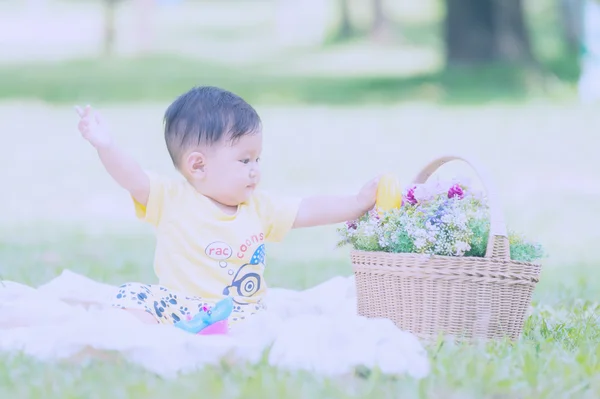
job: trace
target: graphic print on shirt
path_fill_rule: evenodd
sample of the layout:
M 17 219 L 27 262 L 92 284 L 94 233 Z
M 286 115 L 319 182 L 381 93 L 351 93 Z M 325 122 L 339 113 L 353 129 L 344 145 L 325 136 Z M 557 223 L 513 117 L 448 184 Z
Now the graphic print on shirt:
M 250 262 L 243 265 L 239 268 L 230 285 L 224 288 L 223 293 L 225 295 L 241 298 L 251 297 L 261 290 L 262 282 L 262 270 L 265 266 L 265 244 L 260 244 L 251 257 Z M 247 302 L 240 302 L 234 299 L 234 303 L 241 305 L 247 305 Z
M 221 241 L 217 241 L 210 244 L 206 247 L 205 252 L 207 256 L 215 260 L 217 260 L 220 268 L 223 269 L 227 268 L 230 264 L 226 261 L 234 254 L 232 248 L 226 243 Z M 229 269 L 228 272 L 229 275 L 233 275 L 235 273 L 234 269 Z

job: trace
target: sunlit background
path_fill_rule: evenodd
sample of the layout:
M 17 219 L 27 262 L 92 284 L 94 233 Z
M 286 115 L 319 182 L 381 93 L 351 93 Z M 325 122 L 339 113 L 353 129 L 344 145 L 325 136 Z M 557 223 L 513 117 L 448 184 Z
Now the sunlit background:
M 509 227 L 544 245 L 548 254 L 535 300 L 558 301 L 567 291 L 575 298 L 597 298 L 599 290 L 600 158 L 598 154 L 600 116 L 595 98 L 600 97 L 600 18 L 592 0 L 504 0 L 500 2 L 480 0 L 221 0 L 79 0 L 5 0 L 0 3 L 0 272 L 4 278 L 34 285 L 44 283 L 67 268 L 112 285 L 131 280 L 156 281 L 152 270 L 153 230 L 135 220 L 129 198 L 104 171 L 93 149 L 79 136 L 74 105 L 92 104 L 105 116 L 119 144 L 134 155 L 145 168 L 174 175 L 162 136 L 162 116 L 170 101 L 194 85 L 217 85 L 238 93 L 257 108 L 265 125 L 264 187 L 293 195 L 352 193 L 374 175 L 386 170 L 396 173 L 405 187 L 424 164 L 441 154 L 458 154 L 478 158 L 491 172 Z M 269 246 L 268 275 L 272 285 L 301 289 L 352 271 L 347 249 L 336 249 L 336 226 L 292 232 L 284 243 Z M 440 171 L 440 177 L 465 176 L 478 185 L 477 175 L 459 162 Z M 583 7 L 587 7 L 588 24 L 584 23 Z

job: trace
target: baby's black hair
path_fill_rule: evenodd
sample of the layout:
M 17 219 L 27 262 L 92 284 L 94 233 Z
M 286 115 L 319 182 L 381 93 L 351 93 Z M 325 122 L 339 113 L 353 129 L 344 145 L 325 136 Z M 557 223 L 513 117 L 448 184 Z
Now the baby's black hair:
M 175 166 L 179 166 L 180 158 L 187 149 L 202 145 L 212 145 L 226 139 L 233 143 L 244 135 L 253 134 L 260 131 L 262 124 L 261 120 L 254 108 L 240 97 L 226 90 L 210 86 L 203 86 L 193 88 L 180 96 L 169 106 L 164 115 L 164 131 L 167 148 Z

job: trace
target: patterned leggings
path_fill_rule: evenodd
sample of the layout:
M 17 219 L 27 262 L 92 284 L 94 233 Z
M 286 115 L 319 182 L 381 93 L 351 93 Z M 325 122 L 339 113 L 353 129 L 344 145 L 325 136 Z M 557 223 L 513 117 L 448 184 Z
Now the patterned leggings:
M 205 307 L 210 307 L 214 306 L 215 302 L 208 302 L 199 297 L 194 296 L 190 297 L 176 293 L 163 286 L 159 285 L 146 284 L 131 282 L 120 286 L 117 293 L 112 302 L 112 306 L 124 309 L 129 309 L 142 310 L 152 315 L 160 324 L 173 324 L 181 320 L 189 319 L 199 312 Z M 229 318 L 229 326 L 232 327 L 249 316 L 262 310 L 262 305 L 249 304 L 244 306 L 235 305 L 232 314 Z

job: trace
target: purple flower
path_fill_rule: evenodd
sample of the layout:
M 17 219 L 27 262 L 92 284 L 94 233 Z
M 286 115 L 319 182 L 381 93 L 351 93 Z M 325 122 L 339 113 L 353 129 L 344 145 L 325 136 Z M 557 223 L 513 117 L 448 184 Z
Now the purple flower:
M 408 190 L 405 197 L 406 197 L 407 202 L 408 202 L 413 205 L 414 205 L 418 202 L 415 197 L 414 194 L 414 192 L 416 188 L 416 185 Z
M 377 208 L 372 208 L 368 213 L 369 218 L 372 218 L 376 220 L 380 220 L 380 218 L 379 214 L 376 209 Z
M 449 188 L 448 193 L 448 198 L 452 198 L 457 197 L 460 199 L 462 199 L 464 198 L 464 194 L 463 190 L 458 183 L 454 185 Z
M 346 223 L 348 230 L 356 230 L 358 226 L 357 225 L 357 221 L 355 220 L 351 220 L 353 221 L 347 221 Z
M 442 218 L 446 213 L 447 215 L 447 209 L 446 209 L 448 202 L 446 199 L 436 210 L 430 209 L 428 213 L 427 221 L 433 225 L 437 225 L 442 224 Z

